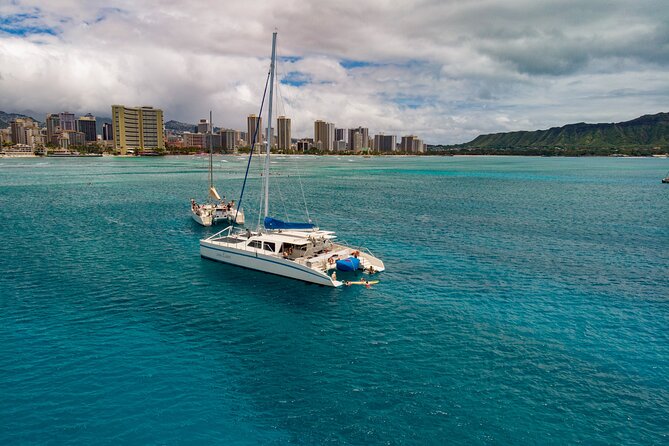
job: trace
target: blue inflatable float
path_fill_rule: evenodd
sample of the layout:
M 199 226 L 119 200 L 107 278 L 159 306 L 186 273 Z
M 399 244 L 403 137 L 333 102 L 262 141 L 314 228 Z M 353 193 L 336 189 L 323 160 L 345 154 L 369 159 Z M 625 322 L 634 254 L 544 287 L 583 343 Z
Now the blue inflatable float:
M 336 266 L 337 270 L 342 271 L 355 271 L 358 269 L 360 262 L 359 258 L 352 257 L 348 257 L 348 258 L 336 261 Z

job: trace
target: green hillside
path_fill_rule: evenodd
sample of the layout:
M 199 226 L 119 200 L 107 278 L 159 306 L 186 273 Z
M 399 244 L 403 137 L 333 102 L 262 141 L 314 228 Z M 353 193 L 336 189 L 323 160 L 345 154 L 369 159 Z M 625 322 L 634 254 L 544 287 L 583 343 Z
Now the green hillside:
M 669 113 L 659 113 L 654 115 L 645 115 L 634 120 L 618 123 L 596 124 L 577 123 L 553 128 L 546 130 L 513 132 L 481 135 L 470 142 L 455 146 L 460 148 L 477 149 L 515 150 L 530 149 L 585 150 L 590 149 L 615 151 L 617 149 L 653 149 L 658 148 L 665 149 L 669 148 Z
M 8 113 L 0 110 L 0 129 L 3 129 L 9 127 L 11 121 L 17 118 L 24 118 L 35 119 L 29 116 L 17 113 Z M 44 125 L 41 121 L 36 120 L 40 126 Z

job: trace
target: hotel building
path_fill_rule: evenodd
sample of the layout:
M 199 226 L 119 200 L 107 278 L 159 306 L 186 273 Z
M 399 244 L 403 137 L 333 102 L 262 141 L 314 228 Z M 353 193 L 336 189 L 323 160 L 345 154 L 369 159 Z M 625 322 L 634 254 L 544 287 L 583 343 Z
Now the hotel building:
M 86 142 L 94 142 L 97 140 L 96 125 L 96 118 L 89 114 L 86 115 L 81 117 L 76 121 L 77 127 L 77 131 L 84 133 Z
M 253 141 L 254 135 L 256 132 L 256 127 L 259 127 L 257 133 L 255 141 L 257 143 L 255 144 L 262 143 L 264 139 L 263 137 L 262 118 L 258 117 L 254 114 L 252 114 L 247 117 L 247 128 L 246 143 L 248 147 L 251 147 Z
M 206 143 L 205 134 L 199 133 L 183 132 L 183 146 L 190 148 L 197 148 L 202 149 L 207 148 Z
M 387 153 L 394 152 L 396 149 L 396 135 L 385 135 L 381 134 L 379 135 L 375 135 L 374 140 L 373 148 L 375 151 Z
M 107 141 L 113 141 L 113 125 L 110 123 L 104 123 L 102 127 L 102 140 Z
M 164 134 L 163 111 L 152 107 L 126 107 L 122 105 L 112 105 L 112 119 L 115 151 L 123 155 L 127 153 L 128 149 L 151 150 L 164 150 Z
M 233 129 L 226 129 L 221 131 L 221 139 L 222 139 L 221 143 L 223 151 L 229 153 L 235 152 L 238 147 L 238 141 L 239 139 L 237 135 L 238 132 Z
M 278 136 L 278 150 L 291 150 L 291 119 L 284 116 L 279 116 L 277 120 Z
M 73 113 L 66 112 L 62 112 L 58 114 L 59 118 L 61 131 L 76 131 L 76 124 L 75 117 Z
M 200 119 L 200 120 L 197 126 L 197 133 L 202 133 L 200 134 L 208 133 L 212 133 L 212 128 L 211 123 L 208 122 L 207 119 Z
M 422 140 L 418 139 L 418 136 L 413 135 L 402 136 L 400 147 L 400 151 L 408 153 L 424 153 L 424 145 Z
M 349 150 L 356 152 L 370 148 L 369 147 L 369 132 L 368 128 L 358 127 L 359 128 L 349 129 L 348 133 L 349 137 L 348 140 Z
M 322 120 L 318 120 L 314 122 L 314 142 L 319 150 L 332 151 L 333 147 L 335 134 L 334 133 L 335 127 L 333 123 L 328 123 Z
M 47 114 L 46 120 L 47 136 L 46 134 L 47 144 L 58 145 L 58 137 L 61 131 L 60 124 L 60 119 L 58 114 Z

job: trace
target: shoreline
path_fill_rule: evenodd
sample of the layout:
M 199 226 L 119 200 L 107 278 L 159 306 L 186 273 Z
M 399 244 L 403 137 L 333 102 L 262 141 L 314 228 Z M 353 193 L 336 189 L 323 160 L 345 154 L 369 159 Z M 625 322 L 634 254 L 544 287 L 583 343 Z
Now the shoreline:
M 669 158 L 669 154 L 631 155 L 553 155 L 513 154 L 407 154 L 377 154 L 373 155 L 351 154 L 297 154 L 273 153 L 272 156 L 296 157 L 358 157 L 366 159 L 377 158 L 426 158 L 430 157 L 441 158 L 457 157 L 462 158 L 494 157 L 513 158 L 527 157 L 534 158 L 613 158 L 634 159 Z M 23 159 L 46 158 L 52 159 L 75 158 L 119 158 L 128 159 L 151 158 L 174 157 L 178 156 L 189 157 L 205 157 L 209 155 L 208 153 L 176 154 L 167 153 L 159 156 L 115 155 L 111 154 L 71 155 L 58 156 L 29 154 L 0 154 L 0 159 Z M 244 157 L 249 154 L 214 153 L 214 156 L 223 157 Z

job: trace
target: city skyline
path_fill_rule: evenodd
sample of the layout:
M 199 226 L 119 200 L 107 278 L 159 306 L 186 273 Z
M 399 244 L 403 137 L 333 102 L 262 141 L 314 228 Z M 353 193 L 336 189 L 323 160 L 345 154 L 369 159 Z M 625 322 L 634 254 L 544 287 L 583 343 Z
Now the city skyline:
M 68 111 L 47 114 L 44 123 L 36 117 L 25 116 L 12 119 L 8 127 L 0 129 L 0 144 L 19 144 L 20 150 L 33 149 L 36 153 L 48 150 L 67 150 L 71 148 L 95 147 L 102 150 L 112 148 L 118 154 L 124 155 L 137 151 L 162 151 L 168 148 L 212 148 L 217 151 L 231 152 L 244 147 L 250 147 L 256 123 L 260 124 L 257 144 L 264 144 L 266 129 L 262 125 L 262 119 L 254 114 L 247 115 L 247 132 L 224 126 L 215 127 L 207 118 L 200 118 L 197 124 L 187 124 L 193 131 L 168 129 L 165 124 L 163 110 L 152 106 L 131 107 L 117 104 L 111 106 L 112 118 L 100 117 L 101 121 L 97 127 L 97 117 L 89 113 L 79 117 Z M 424 153 L 427 149 L 423 141 L 414 135 L 401 136 L 402 144 L 397 143 L 396 135 L 381 133 L 372 136 L 367 127 L 345 128 L 336 128 L 335 123 L 315 120 L 313 137 L 305 136 L 292 137 L 292 118 L 282 115 L 276 117 L 276 127 L 272 125 L 272 149 L 295 151 L 316 150 L 320 152 L 381 152 Z M 413 143 L 404 144 L 407 139 Z
M 608 1 L 576 2 L 511 0 L 470 2 L 434 1 L 359 4 L 347 1 L 318 5 L 318 16 L 330 18 L 325 24 L 314 20 L 315 8 L 309 2 L 294 1 L 289 4 L 260 3 L 253 8 L 242 2 L 202 2 L 185 8 L 179 3 L 53 1 L 49 3 L 18 0 L 0 6 L 0 109 L 18 112 L 32 110 L 42 115 L 53 109 L 106 115 L 106 104 L 153 104 L 178 121 L 195 122 L 209 109 L 231 127 L 244 128 L 244 116 L 258 112 L 269 56 L 267 49 L 273 28 L 280 30 L 278 74 L 283 95 L 276 113 L 293 117 L 293 134 L 307 134 L 312 122 L 322 116 L 346 128 L 361 122 L 383 133 L 419 133 L 429 143 L 463 143 L 485 133 L 548 128 L 574 122 L 617 122 L 665 110 L 669 99 L 668 10 L 663 1 Z

